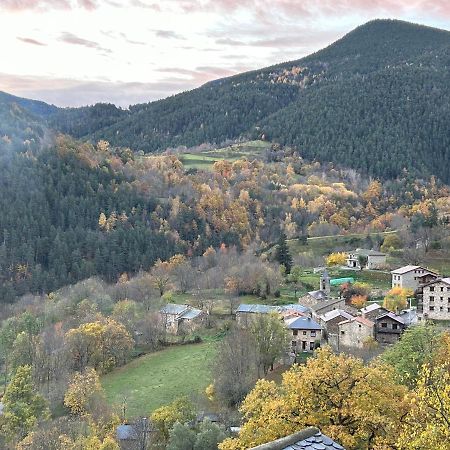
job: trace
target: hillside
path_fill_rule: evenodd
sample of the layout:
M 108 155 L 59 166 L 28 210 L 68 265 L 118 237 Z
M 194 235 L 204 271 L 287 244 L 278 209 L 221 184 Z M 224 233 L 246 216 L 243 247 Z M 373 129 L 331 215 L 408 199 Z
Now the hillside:
M 125 111 L 110 105 L 97 105 L 85 108 L 60 110 L 49 119 L 52 126 L 76 137 L 96 140 L 103 138 L 114 144 L 150 152 L 180 145 L 192 146 L 206 142 L 217 143 L 243 136 L 254 138 L 262 137 L 297 147 L 308 158 L 341 163 L 384 179 L 397 177 L 405 168 L 418 176 L 434 174 L 450 183 L 450 146 L 449 119 L 450 76 L 448 70 L 450 59 L 450 32 L 398 21 L 378 20 L 359 27 L 328 47 L 305 58 L 211 82 L 197 89 L 151 103 L 136 105 Z

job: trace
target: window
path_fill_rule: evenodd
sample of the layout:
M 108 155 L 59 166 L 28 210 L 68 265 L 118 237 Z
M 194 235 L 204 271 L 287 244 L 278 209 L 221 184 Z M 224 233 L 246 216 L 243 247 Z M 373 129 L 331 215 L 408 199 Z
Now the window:
M 447 308 L 447 312 L 450 313 L 450 308 Z
M 440 297 L 440 300 L 443 301 L 444 299 L 444 297 Z
M 430 306 L 429 310 L 432 311 L 434 311 L 435 307 L 434 306 Z
M 345 333 L 345 331 L 341 330 L 341 335 L 344 335 Z
M 434 296 L 430 296 L 429 299 L 430 302 L 434 302 L 435 297 Z
M 311 331 L 311 337 L 315 337 L 316 335 L 316 331 Z
M 383 328 L 387 328 L 387 323 L 383 323 L 385 322 L 381 323 L 381 327 Z
M 314 350 L 314 342 L 310 342 L 310 350 Z
M 441 292 L 445 291 L 444 290 L 444 287 L 440 287 Z
M 303 335 L 307 335 L 307 332 L 305 331 L 303 331 Z
M 292 343 L 292 347 L 295 347 L 297 345 L 297 341 L 292 341 L 291 345 Z
M 363 327 L 360 325 L 362 324 L 357 325 L 359 326 L 359 328 Z
M 298 330 L 293 330 L 293 335 L 296 336 L 298 335 Z
M 441 313 L 443 311 L 443 307 L 441 305 L 440 309 Z
M 394 330 L 398 329 L 398 324 L 394 323 L 392 326 L 392 327 Z
M 434 292 L 435 289 L 434 286 L 430 286 L 430 292 Z

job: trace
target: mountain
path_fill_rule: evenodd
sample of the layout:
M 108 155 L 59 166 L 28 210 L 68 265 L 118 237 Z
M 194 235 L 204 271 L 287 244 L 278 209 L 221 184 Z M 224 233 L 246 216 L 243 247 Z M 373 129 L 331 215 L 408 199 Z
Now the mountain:
M 387 179 L 399 176 L 405 169 L 416 176 L 427 177 L 434 173 L 445 182 L 450 183 L 450 143 L 449 114 L 450 82 L 450 32 L 394 20 L 376 20 L 359 27 L 328 47 L 305 58 L 210 82 L 197 89 L 154 102 L 132 106 L 128 111 L 110 105 L 96 105 L 91 107 L 59 110 L 46 118 L 52 127 L 79 138 L 95 140 L 105 139 L 114 144 L 148 152 L 152 152 L 179 145 L 192 146 L 206 142 L 217 143 L 241 137 L 262 138 L 294 146 L 307 158 L 334 162 L 360 170 L 371 176 Z
M 49 134 L 45 119 L 32 113 L 31 110 L 38 111 L 40 115 L 45 115 L 48 110 L 45 103 L 41 102 L 32 103 L 33 101 L 22 99 L 0 92 L 0 151 L 5 152 L 10 150 L 19 151 L 36 150 L 41 148 L 43 142 L 47 141 Z

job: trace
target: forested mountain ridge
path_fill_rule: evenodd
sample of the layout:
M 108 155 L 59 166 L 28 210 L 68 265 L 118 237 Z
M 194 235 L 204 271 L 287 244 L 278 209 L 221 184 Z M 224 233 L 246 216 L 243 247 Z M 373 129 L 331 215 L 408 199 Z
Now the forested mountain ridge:
M 207 142 L 216 143 L 241 137 L 261 137 L 288 145 L 293 145 L 308 158 L 344 164 L 379 178 L 395 178 L 406 168 L 418 176 L 435 174 L 448 183 L 450 179 L 449 111 L 450 85 L 449 64 L 450 32 L 393 20 L 376 20 L 359 27 L 328 47 L 302 59 L 210 82 L 197 89 L 151 103 L 135 105 L 126 110 L 103 104 L 79 109 L 61 109 L 48 120 L 52 126 L 75 137 L 96 140 L 105 139 L 116 145 L 127 146 L 147 153 L 181 145 L 192 146 Z

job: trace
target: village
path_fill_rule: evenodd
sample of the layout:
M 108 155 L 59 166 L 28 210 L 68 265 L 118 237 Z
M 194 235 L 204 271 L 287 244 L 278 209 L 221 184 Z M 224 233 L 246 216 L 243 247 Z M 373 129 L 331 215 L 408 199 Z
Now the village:
M 450 277 L 445 277 L 434 271 L 418 265 L 406 265 L 391 271 L 392 289 L 400 289 L 407 295 L 405 308 L 390 308 L 375 301 L 365 303 L 362 307 L 358 308 L 342 294 L 342 287 L 347 288 L 354 283 L 354 277 L 331 278 L 326 268 L 322 268 L 319 288 L 300 296 L 297 303 L 276 306 L 264 304 L 250 304 L 242 303 L 235 309 L 234 314 L 237 325 L 244 328 L 249 327 L 257 316 L 263 314 L 276 314 L 289 331 L 290 343 L 283 361 L 291 364 L 297 361 L 297 356 L 303 353 L 312 353 L 323 345 L 328 343 L 335 352 L 356 353 L 361 356 L 373 357 L 374 346 L 379 349 L 378 354 L 386 346 L 396 343 L 407 328 L 427 320 L 436 321 L 444 324 L 450 320 Z M 189 305 L 167 304 L 160 311 L 161 318 L 167 330 L 175 335 L 182 330 L 192 332 L 203 324 L 206 315 L 203 311 Z M 349 269 L 374 271 L 381 270 L 386 266 L 386 254 L 374 250 L 359 249 L 346 253 L 346 264 Z M 340 290 L 332 292 L 332 287 Z

